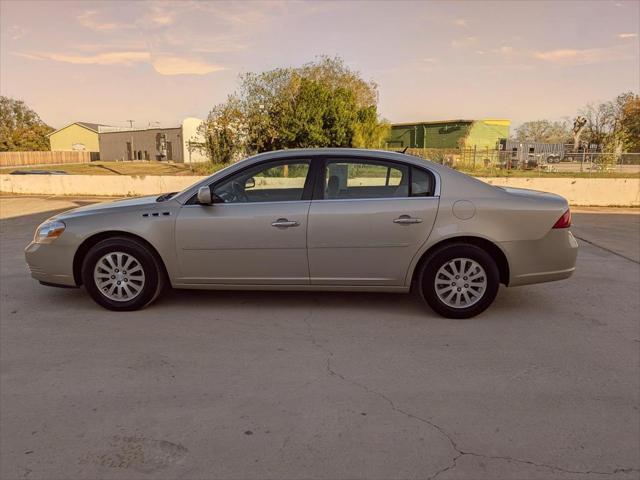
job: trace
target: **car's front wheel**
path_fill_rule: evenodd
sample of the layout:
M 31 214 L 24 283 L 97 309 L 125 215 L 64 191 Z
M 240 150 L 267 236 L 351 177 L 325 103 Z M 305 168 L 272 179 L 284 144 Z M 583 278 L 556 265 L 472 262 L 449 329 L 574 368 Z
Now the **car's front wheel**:
M 489 307 L 496 297 L 499 287 L 499 272 L 496 264 L 492 257 L 484 250 L 478 246 L 467 244 L 449 244 L 433 252 L 423 265 L 419 275 L 419 290 L 422 297 L 433 310 L 446 317 L 460 319 L 469 318 L 479 314 Z
M 85 256 L 82 266 L 82 280 L 87 291 L 95 302 L 108 309 L 118 311 L 136 310 L 144 307 L 153 301 L 161 292 L 164 282 L 163 272 L 157 260 L 145 245 L 133 239 L 122 237 L 114 237 L 100 242 L 93 246 Z

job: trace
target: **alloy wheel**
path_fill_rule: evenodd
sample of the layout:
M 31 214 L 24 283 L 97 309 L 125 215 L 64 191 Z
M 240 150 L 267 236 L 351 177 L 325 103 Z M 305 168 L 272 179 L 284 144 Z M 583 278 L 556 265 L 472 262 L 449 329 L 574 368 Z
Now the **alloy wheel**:
M 466 308 L 471 306 L 478 302 L 483 296 L 487 287 L 487 276 L 485 271 L 481 265 L 474 260 L 467 258 L 454 258 L 440 267 L 435 276 L 435 288 L 438 298 L 446 305 L 453 308 Z
M 100 292 L 106 297 L 112 300 L 122 302 L 131 300 L 137 297 L 142 291 L 145 284 L 145 273 L 140 261 L 130 254 L 118 251 L 114 251 L 102 256 L 96 263 L 94 270 L 93 276 L 95 284 Z

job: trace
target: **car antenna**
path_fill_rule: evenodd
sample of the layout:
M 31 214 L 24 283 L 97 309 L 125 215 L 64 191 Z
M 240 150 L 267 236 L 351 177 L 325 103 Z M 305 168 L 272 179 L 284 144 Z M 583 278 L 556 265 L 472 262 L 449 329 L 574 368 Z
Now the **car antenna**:
M 410 146 L 406 146 L 402 151 L 401 153 L 403 154 L 406 153 L 406 152 L 409 147 Z

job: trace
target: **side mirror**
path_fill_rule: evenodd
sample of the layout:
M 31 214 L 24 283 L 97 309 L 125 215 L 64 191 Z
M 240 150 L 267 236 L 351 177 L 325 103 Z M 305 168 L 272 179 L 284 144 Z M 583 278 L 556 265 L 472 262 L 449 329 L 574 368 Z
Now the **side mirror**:
M 211 190 L 209 186 L 203 186 L 205 187 L 200 187 L 197 194 L 197 200 L 199 204 L 204 205 L 211 205 L 213 204 L 213 200 Z
M 250 189 L 255 187 L 256 183 L 254 178 L 252 177 L 251 177 L 247 179 L 245 183 L 245 189 Z

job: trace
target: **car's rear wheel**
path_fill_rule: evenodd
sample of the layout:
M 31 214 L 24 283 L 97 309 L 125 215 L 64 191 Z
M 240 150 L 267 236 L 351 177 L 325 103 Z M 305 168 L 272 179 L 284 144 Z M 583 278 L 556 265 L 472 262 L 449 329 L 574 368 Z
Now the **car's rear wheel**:
M 481 248 L 471 244 L 449 244 L 432 253 L 423 265 L 419 275 L 419 290 L 422 297 L 433 310 L 445 317 L 459 319 L 469 318 L 479 314 L 488 308 L 496 297 L 499 287 L 499 272 L 496 264 L 491 255 Z
M 160 293 L 164 284 L 164 277 L 162 269 L 152 252 L 143 244 L 130 238 L 120 237 L 114 237 L 100 242 L 91 248 L 84 259 L 82 267 L 82 280 L 87 291 L 95 302 L 108 309 L 118 311 L 136 310 L 144 307 L 153 301 Z

